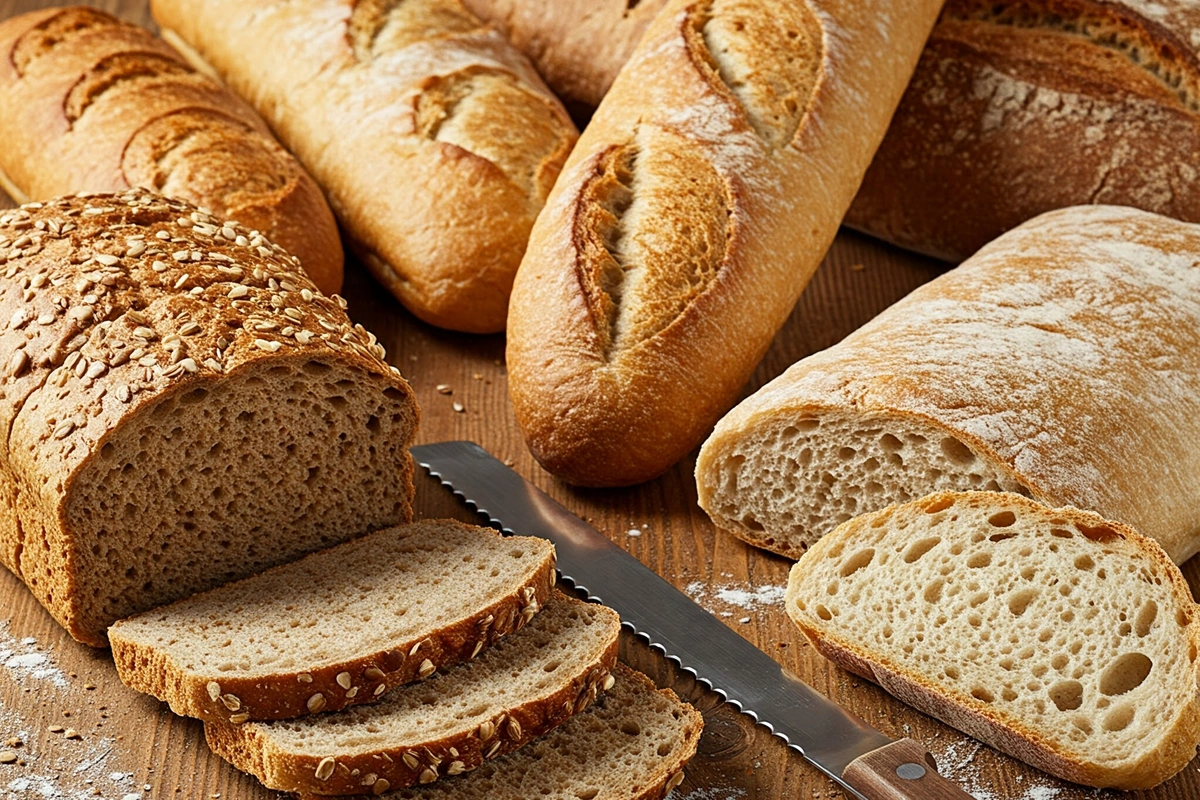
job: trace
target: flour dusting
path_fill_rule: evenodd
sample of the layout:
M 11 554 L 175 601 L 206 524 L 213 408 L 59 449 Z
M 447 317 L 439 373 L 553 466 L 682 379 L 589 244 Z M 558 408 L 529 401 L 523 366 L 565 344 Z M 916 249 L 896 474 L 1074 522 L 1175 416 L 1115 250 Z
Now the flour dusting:
M 47 654 L 37 649 L 37 639 L 28 636 L 18 641 L 8 633 L 8 621 L 2 621 L 0 625 L 0 662 L 9 672 L 12 678 L 19 682 L 29 678 L 48 681 L 57 687 L 66 687 L 68 682 L 65 676 L 54 664 Z
M 766 606 L 783 606 L 786 586 L 766 585 L 755 587 L 745 584 L 711 585 L 697 580 L 686 587 L 687 594 L 707 609 L 724 617 L 733 617 L 733 612 L 723 608 L 713 609 L 711 600 L 722 606 L 731 606 L 746 610 L 757 610 Z

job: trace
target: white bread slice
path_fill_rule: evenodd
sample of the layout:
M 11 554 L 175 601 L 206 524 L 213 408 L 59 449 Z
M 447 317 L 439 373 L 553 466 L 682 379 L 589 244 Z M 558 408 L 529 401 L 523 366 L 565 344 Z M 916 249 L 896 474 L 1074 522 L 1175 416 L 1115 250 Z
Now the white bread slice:
M 475 769 L 486 760 L 512 751 L 549 731 L 591 704 L 612 681 L 610 674 L 616 662 L 621 621 L 613 610 L 557 594 L 529 625 L 484 652 L 478 659 L 452 668 L 424 682 L 397 689 L 374 704 L 293 720 L 244 724 L 207 723 L 206 734 L 210 748 L 238 768 L 255 775 L 270 789 L 338 795 L 374 792 L 423 783 Z
M 303 559 L 116 623 L 109 631 L 119 678 L 131 687 L 166 701 L 177 715 L 237 723 L 255 719 L 281 719 L 373 701 L 392 687 L 432 675 L 435 669 L 472 658 L 489 644 L 527 623 L 550 596 L 556 578 L 553 546 L 546 539 L 501 536 L 494 531 L 449 520 L 427 520 L 378 532 L 311 555 Z
M 786 599 L 787 612 L 821 653 L 846 669 L 874 681 L 900 699 L 990 745 L 1060 778 L 1092 786 L 1134 789 L 1154 786 L 1188 765 L 1200 740 L 1200 697 L 1198 693 L 1200 624 L 1187 582 L 1159 545 L 1128 527 L 1073 508 L 1049 509 L 1019 495 L 982 492 L 938 494 L 850 520 L 823 538 L 792 569 Z
M 684 767 L 694 754 L 704 724 L 701 715 L 669 690 L 658 690 L 646 676 L 618 662 L 612 673 L 616 683 L 591 706 L 542 738 L 506 756 L 484 763 L 479 769 L 432 783 L 388 793 L 385 797 L 397 800 L 627 800 L 661 800 L 682 781 Z M 300 794 L 301 800 L 319 800 L 320 795 Z

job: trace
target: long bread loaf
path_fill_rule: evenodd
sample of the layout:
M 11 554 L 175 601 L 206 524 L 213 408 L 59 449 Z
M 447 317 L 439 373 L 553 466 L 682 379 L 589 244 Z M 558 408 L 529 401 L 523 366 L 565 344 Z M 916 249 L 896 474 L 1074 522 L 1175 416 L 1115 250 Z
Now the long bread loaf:
M 151 7 L 168 40 L 211 64 L 230 86 L 258 110 L 324 189 L 353 249 L 379 281 L 419 317 L 438 326 L 473 332 L 492 332 L 504 329 L 510 288 L 532 225 L 577 136 L 572 122 L 524 58 L 500 34 L 466 11 L 458 0 L 298 0 L 153 0 Z
M 99 195 L 33 204 L 0 215 L 0 427 L 5 432 L 0 457 L 0 562 L 22 579 L 47 610 L 78 640 L 103 647 L 107 626 L 120 618 L 250 574 L 373 529 L 410 519 L 412 462 L 407 451 L 418 417 L 411 390 L 367 332 L 351 325 L 338 299 L 319 294 L 291 256 L 259 235 L 143 189 L 118 195 Z
M 218 82 L 191 69 L 178 54 L 147 31 L 93 8 L 77 7 L 35 11 L 0 23 L 0 171 L 3 185 L 17 201 L 40 200 L 82 191 L 115 192 L 139 185 L 187 201 L 258 231 L 299 258 L 308 276 L 328 295 L 341 289 L 343 254 L 336 224 L 320 190 L 299 163 L 276 142 L 259 116 Z
M 514 288 L 508 342 L 510 389 L 518 421 L 533 453 L 547 469 L 570 482 L 588 485 L 629 484 L 655 477 L 688 452 L 733 402 L 820 261 L 884 131 L 940 7 L 938 0 L 786 2 L 782 0 L 676 0 L 660 13 L 586 130 L 538 220 Z
M 1020 492 L 1052 506 L 1073 505 L 1124 523 L 1155 539 L 1178 564 L 1200 549 L 1200 396 L 1200 227 L 1124 207 L 1084 206 L 1047 213 L 1001 237 L 958 268 L 920 288 L 832 348 L 802 360 L 726 415 L 702 449 L 696 467 L 699 501 L 718 526 L 757 545 L 794 557 L 836 525 L 859 514 L 938 491 L 986 489 Z

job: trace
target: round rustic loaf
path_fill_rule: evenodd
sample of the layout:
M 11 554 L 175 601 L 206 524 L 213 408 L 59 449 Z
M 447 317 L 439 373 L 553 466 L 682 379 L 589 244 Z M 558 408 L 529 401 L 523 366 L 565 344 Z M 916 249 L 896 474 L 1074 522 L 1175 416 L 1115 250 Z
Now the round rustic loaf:
M 406 521 L 411 517 L 412 463 L 407 451 L 419 415 L 410 389 L 370 334 L 349 322 L 341 298 L 323 296 L 304 275 L 297 260 L 258 234 L 142 189 L 118 195 L 82 196 L 31 204 L 0 216 L 0 423 L 6 433 L 0 461 L 0 560 L 26 583 L 50 613 L 80 641 L 103 647 L 107 625 L 125 616 L 261 570 L 370 530 Z

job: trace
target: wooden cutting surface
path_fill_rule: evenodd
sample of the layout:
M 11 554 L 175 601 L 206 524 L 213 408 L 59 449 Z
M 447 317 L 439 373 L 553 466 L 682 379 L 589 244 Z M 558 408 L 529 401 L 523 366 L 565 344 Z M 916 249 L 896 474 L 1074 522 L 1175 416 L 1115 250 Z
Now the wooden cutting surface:
M 570 488 L 541 470 L 523 445 L 508 402 L 503 336 L 475 337 L 433 329 L 410 316 L 354 262 L 350 262 L 345 291 L 352 318 L 374 331 L 415 389 L 423 414 L 418 443 L 472 438 L 593 525 L 818 690 L 893 737 L 913 736 L 927 744 L 945 772 L 981 800 L 1071 800 L 1121 795 L 1071 787 L 993 751 L 895 701 L 873 685 L 829 665 L 806 644 L 785 615 L 780 600 L 790 561 L 752 548 L 715 530 L 696 503 L 692 456 L 656 481 L 627 490 L 585 491 Z M 19 760 L 0 764 L 0 798 L 203 798 L 253 800 L 278 797 L 208 752 L 200 723 L 174 717 L 163 704 L 121 686 L 107 653 L 76 644 L 55 624 L 12 575 L 0 569 L 0 752 L 13 751 Z M 734 800 L 738 798 L 838 798 L 843 793 L 775 738 L 634 641 L 623 642 L 623 658 L 692 701 L 705 715 L 707 725 L 699 753 L 674 797 L 686 800 Z M 753 391 L 800 358 L 831 345 L 941 270 L 943 266 L 843 231 L 746 390 Z M 472 515 L 429 478 L 418 476 L 416 507 L 420 516 L 454 516 L 473 522 Z M 1141 800 L 1194 800 L 1200 797 L 1199 759 L 1156 790 L 1126 794 Z M 144 0 L 95 3 L 135 22 L 151 25 Z M 45 3 L 0 0 L 0 20 Z M 1200 562 L 1194 559 L 1183 568 L 1194 590 L 1200 586 Z

